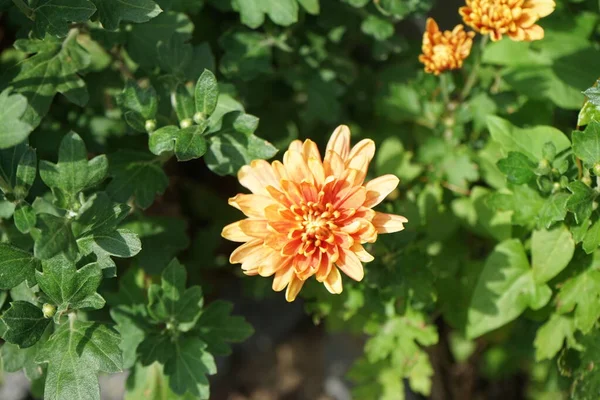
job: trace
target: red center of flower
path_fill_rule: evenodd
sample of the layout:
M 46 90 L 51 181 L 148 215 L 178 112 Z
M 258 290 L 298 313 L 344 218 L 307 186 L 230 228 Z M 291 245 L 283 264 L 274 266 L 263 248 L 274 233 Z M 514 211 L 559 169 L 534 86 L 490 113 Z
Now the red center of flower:
M 296 237 L 296 232 L 300 233 L 300 237 L 302 240 L 302 246 L 298 253 L 308 256 L 312 254 L 318 249 L 323 253 L 327 251 L 327 246 L 333 244 L 335 240 L 334 232 L 338 227 L 334 221 L 340 217 L 340 212 L 333 209 L 333 204 L 329 203 L 324 205 L 310 201 L 299 206 L 294 205 L 290 207 L 290 211 L 294 214 L 294 219 L 299 222 L 298 228 L 291 231 L 288 236 L 291 238 Z

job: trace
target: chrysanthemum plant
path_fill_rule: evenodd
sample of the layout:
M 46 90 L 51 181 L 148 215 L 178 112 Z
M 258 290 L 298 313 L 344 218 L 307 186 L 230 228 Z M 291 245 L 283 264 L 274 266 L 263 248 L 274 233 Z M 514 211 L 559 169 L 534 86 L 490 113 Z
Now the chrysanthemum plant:
M 504 398 L 598 399 L 600 387 L 600 211 L 600 91 L 595 83 L 600 74 L 597 1 L 507 0 L 468 0 L 458 9 L 444 1 L 344 0 L 129 0 L 0 0 L 0 386 L 3 373 L 25 370 L 34 397 L 50 400 L 100 400 L 99 374 L 129 372 L 124 399 L 206 399 L 211 398 L 209 375 L 223 374 L 221 393 L 240 397 L 236 371 L 217 371 L 215 357 L 232 353 L 232 343 L 247 340 L 254 330 L 233 308 L 248 301 L 265 315 L 265 296 L 281 302 L 283 309 L 301 301 L 308 315 L 331 331 L 365 337 L 364 353 L 348 371 L 355 399 L 403 399 L 406 389 L 436 399 Z

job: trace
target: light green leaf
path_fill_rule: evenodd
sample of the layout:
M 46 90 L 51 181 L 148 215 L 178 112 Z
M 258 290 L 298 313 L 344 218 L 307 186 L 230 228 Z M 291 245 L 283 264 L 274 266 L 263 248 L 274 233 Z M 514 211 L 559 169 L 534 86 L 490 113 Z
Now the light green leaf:
M 32 346 L 39 341 L 51 320 L 44 318 L 42 310 L 36 306 L 26 301 L 13 301 L 9 309 L 2 314 L 1 319 L 6 325 L 8 329 L 2 336 L 5 341 L 16 344 L 21 348 L 27 348 Z
M 562 132 L 555 128 L 548 126 L 538 126 L 531 128 L 522 129 L 514 126 L 508 121 L 495 116 L 489 116 L 487 120 L 489 130 L 493 140 L 500 144 L 506 156 L 511 151 L 523 153 L 528 156 L 531 161 L 538 162 L 543 158 L 543 148 L 546 143 L 550 142 L 555 145 L 557 152 L 562 152 L 570 147 L 570 141 Z
M 319 0 L 298 0 L 298 1 L 303 8 L 304 8 L 307 13 L 314 15 L 318 15 L 320 12 L 320 7 Z
M 151 327 L 147 320 L 148 317 L 144 306 L 140 304 L 132 304 L 128 305 L 122 305 L 115 307 L 111 307 L 110 314 L 116 324 L 116 329 L 119 333 L 121 337 L 121 342 L 120 346 L 123 356 L 123 368 L 130 368 L 135 365 L 137 358 L 137 348 L 144 339 L 147 331 L 151 330 Z
M 566 208 L 574 214 L 577 222 L 581 223 L 586 220 L 591 216 L 593 209 L 593 204 L 594 200 L 598 195 L 598 193 L 580 181 L 574 181 L 569 184 L 568 187 L 572 194 L 567 201 Z
M 121 21 L 129 21 L 139 23 L 146 22 L 155 17 L 163 11 L 153 0 L 92 0 L 95 4 L 98 11 L 98 16 L 100 21 L 105 29 L 113 31 L 118 29 Z
M 37 219 L 34 209 L 29 205 L 25 203 L 19 203 L 16 207 L 14 213 L 14 222 L 15 226 L 20 232 L 25 234 L 29 233 L 31 229 L 35 227 Z
M 534 342 L 534 346 L 536 350 L 535 361 L 540 361 L 554 358 L 557 353 L 561 350 L 566 339 L 570 346 L 576 343 L 574 336 L 575 327 L 573 318 L 553 313 L 549 320 L 538 329 Z
M 267 14 L 272 21 L 279 25 L 288 26 L 298 21 L 298 7 L 297 0 L 235 0 L 234 4 L 239 12 L 241 18 L 241 22 L 251 28 L 257 28 L 263 24 L 264 20 L 264 15 Z
M 592 225 L 587 232 L 583 240 L 583 247 L 584 251 L 588 254 L 592 254 L 600 245 L 600 220 L 596 220 Z
M 600 271 L 596 269 L 588 269 L 583 272 L 571 278 L 564 283 L 557 296 L 557 311 L 561 313 L 569 313 L 575 310 L 574 317 L 575 326 L 585 334 L 591 331 L 595 323 L 600 317 Z
M 122 356 L 119 348 L 120 340 L 118 333 L 105 325 L 94 322 L 86 322 L 78 320 L 74 320 L 61 324 L 36 356 L 36 362 L 43 364 L 48 364 L 44 393 L 44 400 L 100 400 L 100 392 L 97 377 L 98 372 L 113 373 L 122 371 Z
M 567 203 L 570 195 L 564 192 L 557 192 L 546 199 L 539 213 L 539 227 L 547 229 L 554 223 L 557 222 L 564 221 L 567 213 Z
M 497 245 L 486 261 L 473 293 L 468 313 L 468 321 L 466 329 L 467 338 L 475 338 L 502 326 L 518 317 L 526 308 L 538 309 L 544 306 L 550 299 L 552 292 L 547 285 L 536 285 L 523 247 L 520 241 L 512 238 Z
M 530 160 L 527 156 L 522 153 L 512 151 L 508 153 L 508 157 L 503 159 L 498 162 L 498 167 L 507 177 L 508 182 L 519 185 L 528 183 L 534 179 L 536 175 L 535 172 L 536 164 Z
M 394 32 L 394 25 L 389 21 L 382 17 L 371 14 L 362 21 L 361 28 L 362 32 L 374 38 L 379 41 L 385 40 L 393 36 Z
M 0 289 L 11 289 L 26 280 L 26 279 L 32 283 L 34 282 L 34 271 L 39 267 L 40 263 L 32 254 L 5 243 L 0 243 Z
M 573 153 L 588 165 L 591 167 L 595 164 L 600 162 L 600 122 L 591 121 L 584 131 L 574 131 L 572 135 L 573 145 Z
M 537 230 L 533 232 L 531 245 L 533 274 L 536 284 L 546 283 L 561 272 L 569 263 L 573 257 L 575 249 L 575 243 L 569 229 L 565 225 L 561 225 L 551 230 Z
M 0 94 L 0 149 L 6 149 L 17 145 L 25 140 L 29 135 L 33 129 L 32 125 L 20 120 L 27 108 L 27 98 L 17 93 L 10 95 L 11 89 L 5 89 Z

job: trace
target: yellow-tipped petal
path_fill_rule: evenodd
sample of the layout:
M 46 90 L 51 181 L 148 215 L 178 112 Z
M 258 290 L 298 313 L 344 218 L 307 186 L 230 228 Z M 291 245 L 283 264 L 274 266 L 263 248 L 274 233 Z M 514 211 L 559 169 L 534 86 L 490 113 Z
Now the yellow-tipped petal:
M 401 231 L 405 228 L 403 224 L 409 222 L 406 218 L 400 215 L 388 214 L 377 212 L 375 216 L 372 221 L 373 226 L 374 226 L 378 233 L 392 233 Z
M 395 175 L 388 174 L 374 179 L 370 181 L 366 184 L 367 194 L 367 198 L 365 202 L 364 206 L 370 208 L 375 206 L 382 202 L 399 184 L 399 180 Z
M 326 279 L 323 283 L 326 288 L 330 293 L 334 294 L 338 294 L 342 293 L 343 289 L 342 280 L 341 274 L 337 268 L 332 268 L 329 274 Z
M 256 239 L 255 238 L 244 233 L 240 226 L 242 221 L 238 221 L 228 225 L 224 227 L 222 231 L 221 236 L 228 240 L 236 242 L 247 242 L 251 240 Z
M 326 149 L 326 153 L 332 151 L 338 154 L 344 162 L 346 160 L 349 154 L 350 150 L 350 130 L 348 126 L 344 125 L 339 125 L 334 131 L 327 145 Z

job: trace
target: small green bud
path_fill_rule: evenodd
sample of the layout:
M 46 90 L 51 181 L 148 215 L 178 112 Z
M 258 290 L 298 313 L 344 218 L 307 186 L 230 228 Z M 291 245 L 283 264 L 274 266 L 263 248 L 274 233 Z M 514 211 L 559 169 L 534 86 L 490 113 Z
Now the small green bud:
M 592 180 L 590 176 L 585 176 L 581 178 L 581 181 L 588 186 L 591 186 L 592 182 Z
M 196 112 L 193 116 L 193 120 L 198 124 L 199 124 L 207 118 L 203 112 Z
M 540 160 L 538 164 L 538 167 L 536 173 L 539 175 L 545 175 L 549 174 L 552 170 L 552 168 L 549 161 L 548 160 L 544 158 L 545 159 Z
M 561 188 L 561 184 L 558 182 L 554 182 L 552 190 L 553 193 L 559 191 Z
M 594 163 L 593 169 L 594 175 L 599 176 L 600 176 L 600 163 L 596 163 L 595 165 Z
M 49 319 L 53 317 L 55 315 L 56 311 L 56 306 L 53 305 L 48 303 L 45 303 L 42 308 L 44 318 Z
M 191 119 L 188 118 L 181 121 L 180 122 L 180 127 L 183 129 L 190 127 L 192 124 L 193 123 Z
M 156 128 L 156 121 L 154 120 L 146 120 L 145 123 L 145 128 L 146 132 L 150 133 L 153 132 Z

